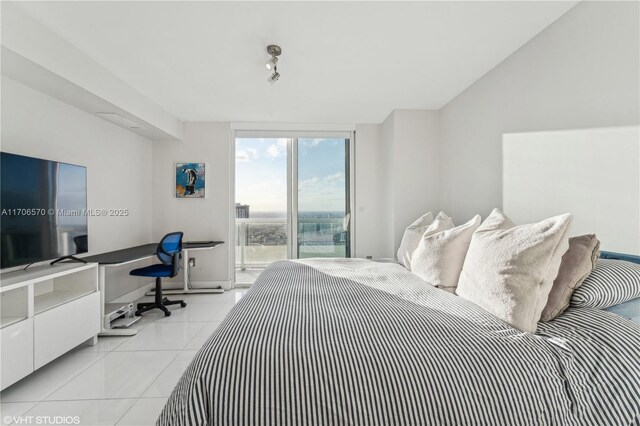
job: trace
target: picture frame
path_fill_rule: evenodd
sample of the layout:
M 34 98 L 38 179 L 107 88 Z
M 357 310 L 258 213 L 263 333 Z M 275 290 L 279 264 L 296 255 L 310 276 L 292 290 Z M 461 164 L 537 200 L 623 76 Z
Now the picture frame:
M 202 162 L 175 162 L 175 197 L 181 199 L 204 199 L 206 196 L 206 164 Z

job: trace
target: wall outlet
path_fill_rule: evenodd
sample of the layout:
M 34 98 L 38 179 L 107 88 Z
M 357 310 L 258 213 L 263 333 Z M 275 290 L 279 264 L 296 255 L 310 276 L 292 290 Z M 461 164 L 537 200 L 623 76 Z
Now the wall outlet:
M 195 267 L 196 265 L 196 259 L 194 258 L 189 258 L 189 262 L 188 263 L 190 267 Z

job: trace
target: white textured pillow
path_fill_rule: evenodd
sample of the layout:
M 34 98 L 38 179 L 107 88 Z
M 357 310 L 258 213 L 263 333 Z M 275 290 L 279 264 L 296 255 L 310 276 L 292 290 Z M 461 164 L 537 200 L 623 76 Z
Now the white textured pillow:
M 438 220 L 437 218 L 421 239 L 417 249 L 413 252 L 411 263 L 411 271 L 418 276 L 432 285 L 453 293 L 456 288 L 473 233 L 480 226 L 481 217 L 477 215 L 468 222 L 455 228 L 450 228 L 437 232 L 428 232 Z
M 429 212 L 422 216 L 406 228 L 397 253 L 398 262 L 410 270 L 411 255 L 418 245 L 421 237 L 424 233 L 426 229 L 434 220 L 433 214 Z
M 554 280 L 558 273 L 562 256 L 569 248 L 567 232 L 572 216 L 567 214 L 547 219 L 539 223 L 515 226 L 499 209 L 495 209 L 473 235 L 460 277 L 456 294 L 472 302 L 518 329 L 527 332 L 535 332 Z
M 425 233 L 431 234 L 455 227 L 453 223 L 451 218 L 446 215 L 443 211 L 440 211 L 431 224 L 426 229 Z

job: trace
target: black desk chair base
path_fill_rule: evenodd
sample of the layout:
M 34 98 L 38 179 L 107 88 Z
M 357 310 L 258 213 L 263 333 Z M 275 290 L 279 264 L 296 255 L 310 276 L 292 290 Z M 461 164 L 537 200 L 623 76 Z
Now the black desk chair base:
M 155 295 L 155 302 L 137 303 L 137 310 L 135 313 L 136 316 L 141 316 L 141 314 L 148 311 L 156 308 L 162 310 L 166 316 L 170 316 L 171 313 L 166 306 L 180 304 L 183 308 L 188 305 L 182 300 L 169 301 L 167 298 L 162 296 L 161 278 L 157 276 L 156 280 Z

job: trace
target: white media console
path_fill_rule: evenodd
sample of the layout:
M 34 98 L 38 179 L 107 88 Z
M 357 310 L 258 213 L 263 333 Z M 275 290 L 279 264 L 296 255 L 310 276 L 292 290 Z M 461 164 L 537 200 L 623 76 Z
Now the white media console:
M 98 265 L 94 263 L 84 264 L 66 264 L 34 267 L 23 271 L 17 271 L 1 274 L 0 282 L 0 389 L 4 389 L 82 343 L 95 344 L 97 336 L 101 328 L 101 300 L 98 283 Z

